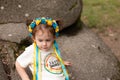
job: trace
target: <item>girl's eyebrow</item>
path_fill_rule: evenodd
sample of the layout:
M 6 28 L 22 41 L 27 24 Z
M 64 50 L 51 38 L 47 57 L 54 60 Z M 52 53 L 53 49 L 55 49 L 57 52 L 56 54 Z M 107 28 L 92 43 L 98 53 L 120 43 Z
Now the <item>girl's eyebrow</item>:
M 54 39 L 52 38 L 48 37 L 50 38 L 43 38 L 46 39 Z M 38 37 L 37 39 L 44 39 L 42 38 Z

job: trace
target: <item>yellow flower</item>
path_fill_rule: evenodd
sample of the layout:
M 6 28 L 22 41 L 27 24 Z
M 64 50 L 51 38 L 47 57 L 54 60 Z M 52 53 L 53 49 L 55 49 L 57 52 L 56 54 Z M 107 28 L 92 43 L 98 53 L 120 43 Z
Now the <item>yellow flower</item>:
M 32 30 L 30 26 L 29 27 L 29 32 L 32 32 Z
M 52 26 L 52 21 L 51 20 L 47 20 L 47 25 Z
M 41 21 L 42 20 L 36 20 L 36 25 L 39 25 Z
M 59 27 L 57 26 L 55 30 L 55 32 L 59 32 Z

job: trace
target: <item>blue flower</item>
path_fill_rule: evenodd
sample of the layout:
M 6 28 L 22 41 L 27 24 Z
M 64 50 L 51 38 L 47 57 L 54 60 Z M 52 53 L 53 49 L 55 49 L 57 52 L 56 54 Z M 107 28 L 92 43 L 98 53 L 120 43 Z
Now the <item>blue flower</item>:
M 46 19 L 44 18 L 41 19 L 41 24 L 46 24 Z
M 57 26 L 58 26 L 56 22 L 52 22 L 54 23 L 52 25 L 55 30 Z
M 33 21 L 30 25 L 32 29 L 36 26 L 36 23 L 34 22 Z

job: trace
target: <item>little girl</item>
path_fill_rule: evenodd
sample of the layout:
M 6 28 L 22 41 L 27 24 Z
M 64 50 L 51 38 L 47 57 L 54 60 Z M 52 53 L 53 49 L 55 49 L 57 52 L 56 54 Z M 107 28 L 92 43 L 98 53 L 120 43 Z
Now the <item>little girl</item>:
M 30 24 L 28 28 L 30 33 L 30 35 L 33 41 L 33 44 L 26 48 L 24 52 L 16 59 L 16 68 L 19 74 L 22 79 L 23 80 L 30 80 L 26 72 L 25 73 L 25 69 L 28 65 L 33 75 L 33 80 L 69 80 L 69 77 L 65 67 L 65 65 L 67 66 L 71 65 L 71 63 L 67 61 L 63 61 L 61 58 L 60 52 L 56 41 L 55 39 L 58 35 L 59 29 L 58 25 L 56 21 L 50 18 L 46 18 L 42 17 L 43 18 L 37 18 Z

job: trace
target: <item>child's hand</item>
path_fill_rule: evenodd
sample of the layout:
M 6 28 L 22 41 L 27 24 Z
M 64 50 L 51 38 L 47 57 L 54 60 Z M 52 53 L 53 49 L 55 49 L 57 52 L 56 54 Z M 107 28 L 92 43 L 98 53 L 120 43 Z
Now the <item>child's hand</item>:
M 71 66 L 72 65 L 71 62 L 68 61 L 64 61 L 65 66 Z

